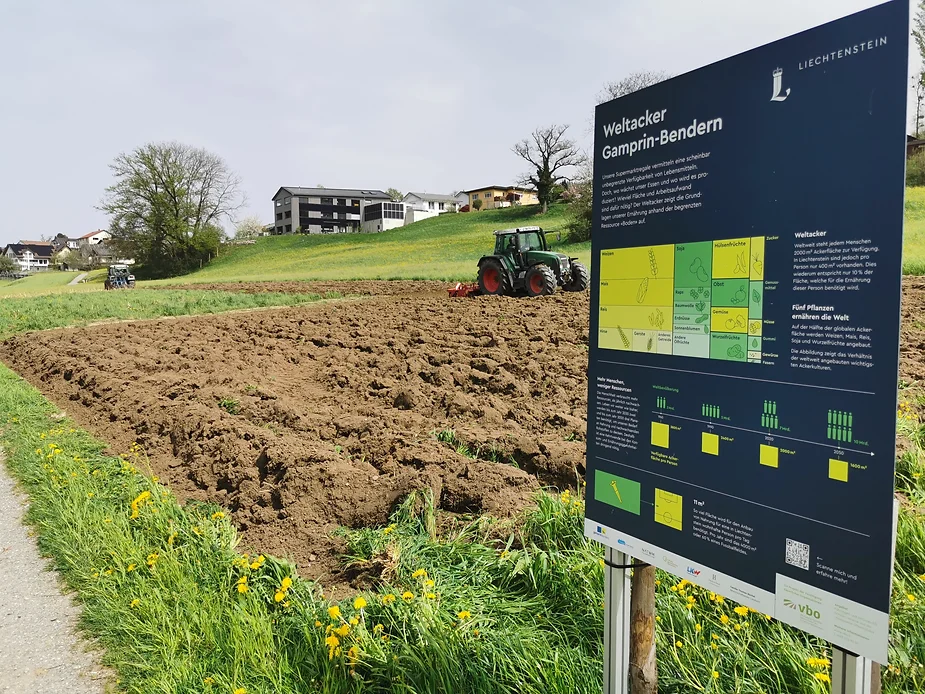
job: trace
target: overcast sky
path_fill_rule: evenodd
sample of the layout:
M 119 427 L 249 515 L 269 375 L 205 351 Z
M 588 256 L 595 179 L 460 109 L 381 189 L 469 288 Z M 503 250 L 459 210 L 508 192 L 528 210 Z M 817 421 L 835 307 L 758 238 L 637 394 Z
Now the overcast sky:
M 871 0 L 646 0 L 529 0 L 513 0 L 482 6 L 432 0 L 261 0 L 0 0 L 0 244 L 60 233 L 77 236 L 107 225 L 106 216 L 96 209 L 111 178 L 108 165 L 116 155 L 149 141 L 175 140 L 217 152 L 243 178 L 250 213 L 272 221 L 271 195 L 282 185 L 388 188 L 445 193 L 484 185 L 511 183 L 525 169 L 509 148 L 538 126 L 566 122 L 584 146 L 590 145 L 589 123 L 595 99 L 605 82 L 642 70 L 665 70 L 675 75 L 879 3 Z

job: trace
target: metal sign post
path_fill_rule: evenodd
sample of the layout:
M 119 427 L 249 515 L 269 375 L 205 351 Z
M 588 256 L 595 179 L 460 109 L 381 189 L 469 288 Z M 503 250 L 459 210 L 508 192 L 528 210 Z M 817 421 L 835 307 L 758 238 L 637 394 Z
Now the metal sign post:
M 604 623 L 604 669 L 603 694 L 629 694 L 628 677 L 631 611 L 630 613 L 630 575 L 627 566 L 629 558 L 626 554 L 605 546 L 604 570 L 605 586 Z
M 875 665 L 872 661 L 837 647 L 833 647 L 832 660 L 831 690 L 832 694 L 873 694 L 871 683 L 872 679 L 872 669 Z

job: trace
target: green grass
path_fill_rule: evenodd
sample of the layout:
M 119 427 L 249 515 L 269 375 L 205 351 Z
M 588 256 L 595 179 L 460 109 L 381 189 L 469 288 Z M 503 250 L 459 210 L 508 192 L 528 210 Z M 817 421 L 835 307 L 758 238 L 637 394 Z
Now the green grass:
M 237 554 L 235 532 L 224 512 L 214 505 L 194 503 L 182 508 L 168 490 L 147 474 L 144 453 L 136 446 L 119 458 L 104 455 L 105 444 L 79 431 L 24 380 L 0 365 L 0 441 L 8 454 L 8 465 L 31 497 L 28 520 L 36 529 L 40 545 L 83 605 L 82 627 L 104 647 L 104 661 L 117 672 L 121 689 L 128 692 L 232 692 L 241 687 L 249 694 L 289 691 L 332 693 L 392 691 L 412 693 L 600 692 L 603 580 L 600 546 L 582 537 L 583 503 L 570 493 L 539 495 L 537 505 L 516 522 L 473 517 L 437 534 L 433 500 L 426 494 L 412 494 L 396 511 L 387 527 L 344 531 L 349 563 L 356 572 L 378 565 L 384 584 L 335 604 L 325 598 L 322 586 L 298 578 L 293 565 L 281 560 Z M 661 691 L 670 694 L 693 692 L 827 692 L 827 644 L 757 613 L 741 609 L 717 596 L 659 571 L 657 643 Z M 884 691 L 893 694 L 924 689 L 925 639 L 925 517 L 916 511 L 925 505 L 924 428 L 916 417 L 901 409 L 901 431 L 914 445 L 900 461 L 897 484 L 906 499 L 900 517 L 891 626 L 891 668 L 884 673 Z M 451 446 L 453 435 L 436 433 Z
M 925 187 L 906 188 L 905 215 L 903 252 L 903 274 L 925 275 Z
M 103 288 L 103 281 L 106 270 L 95 270 L 88 273 L 87 282 L 72 286 L 68 284 L 82 273 L 76 272 L 63 272 L 51 270 L 44 272 L 36 273 L 27 277 L 17 280 L 0 279 L 0 298 L 22 296 L 28 296 L 55 293 L 64 293 L 94 291 Z
M 103 320 L 160 318 L 158 317 L 218 313 L 232 310 L 294 305 L 315 301 L 325 298 L 339 298 L 340 294 L 289 294 L 269 293 L 251 294 L 211 291 L 136 289 L 132 291 L 124 290 L 7 298 L 0 302 L 0 339 L 23 331 L 82 325 Z
M 556 248 L 588 263 L 590 259 L 590 244 L 568 244 L 556 241 L 556 230 L 560 231 L 564 240 L 567 211 L 565 205 L 553 205 L 545 216 L 537 205 L 461 214 L 445 214 L 404 227 L 377 234 L 293 235 L 261 238 L 254 245 L 235 247 L 201 270 L 166 282 L 170 283 L 280 280 L 430 279 L 451 281 L 474 280 L 478 258 L 493 250 L 494 240 L 492 233 L 496 229 L 537 224 L 547 230 L 549 239 Z

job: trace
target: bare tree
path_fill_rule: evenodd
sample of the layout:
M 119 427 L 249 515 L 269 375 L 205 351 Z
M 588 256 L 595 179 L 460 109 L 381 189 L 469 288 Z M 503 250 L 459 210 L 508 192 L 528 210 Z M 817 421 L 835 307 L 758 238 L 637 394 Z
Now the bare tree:
M 136 258 L 149 275 L 162 276 L 188 271 L 205 259 L 214 255 L 223 236 L 222 223 L 233 218 L 234 213 L 245 204 L 239 177 L 230 170 L 222 158 L 203 149 L 171 142 L 146 144 L 129 153 L 119 154 L 110 166 L 117 182 L 107 188 L 101 209 L 110 215 L 110 232 L 113 237 L 112 245 L 124 253 Z
M 598 97 L 598 103 L 603 103 L 610 100 L 615 99 L 640 90 L 669 79 L 672 75 L 663 71 L 642 71 L 633 73 L 622 79 L 605 84 L 603 90 Z
M 514 145 L 512 151 L 531 165 L 535 171 L 524 175 L 523 181 L 531 184 L 535 187 L 543 213 L 547 212 L 549 203 L 553 201 L 556 187 L 567 179 L 560 172 L 571 167 L 581 166 L 587 158 L 574 141 L 565 137 L 569 125 L 554 125 L 536 129 L 531 136 Z

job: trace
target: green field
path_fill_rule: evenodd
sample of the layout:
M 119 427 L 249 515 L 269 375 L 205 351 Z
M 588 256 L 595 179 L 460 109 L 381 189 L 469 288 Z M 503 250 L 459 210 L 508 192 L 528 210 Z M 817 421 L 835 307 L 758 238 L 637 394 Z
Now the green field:
M 906 188 L 904 236 L 903 251 L 903 273 L 919 275 L 925 274 L 925 187 Z
M 588 263 L 590 259 L 590 244 L 565 244 L 567 211 L 565 205 L 553 205 L 547 214 L 540 214 L 540 206 L 528 206 L 459 214 L 445 214 L 404 227 L 376 234 L 294 235 L 258 239 L 254 245 L 236 247 L 201 270 L 166 283 L 277 280 L 431 279 L 448 281 L 475 280 L 477 259 L 493 250 L 494 239 L 492 232 L 497 229 L 531 225 L 543 226 L 553 246 Z M 563 241 L 556 242 L 556 230 L 561 233 Z
M 79 276 L 80 272 L 71 272 L 49 271 L 37 273 L 18 280 L 8 280 L 0 279 L 0 298 L 6 297 L 29 296 L 56 293 L 66 293 L 95 291 L 103 288 L 103 281 L 106 270 L 95 270 L 87 273 L 86 282 L 69 287 L 70 282 Z

